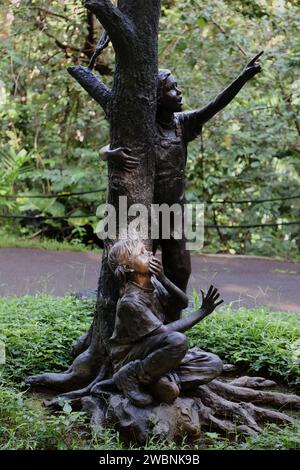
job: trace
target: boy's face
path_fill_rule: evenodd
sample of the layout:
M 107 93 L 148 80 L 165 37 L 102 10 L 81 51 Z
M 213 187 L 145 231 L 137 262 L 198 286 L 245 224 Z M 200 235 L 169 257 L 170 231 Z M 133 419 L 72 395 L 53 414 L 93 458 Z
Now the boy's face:
M 153 257 L 153 253 L 147 250 L 145 246 L 141 244 L 141 248 L 138 253 L 134 256 L 133 255 L 132 263 L 132 267 L 135 273 L 138 274 L 148 274 L 149 272 L 149 263 L 152 257 Z
M 181 92 L 177 87 L 177 83 L 174 77 L 171 74 L 166 80 L 163 87 L 162 91 L 162 95 L 160 99 L 159 106 L 171 112 L 178 112 L 182 110 L 182 96 Z

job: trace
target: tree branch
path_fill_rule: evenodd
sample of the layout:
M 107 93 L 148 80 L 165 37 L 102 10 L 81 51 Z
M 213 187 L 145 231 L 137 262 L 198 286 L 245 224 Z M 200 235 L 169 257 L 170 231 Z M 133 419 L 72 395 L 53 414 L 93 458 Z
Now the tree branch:
M 211 21 L 213 25 L 217 27 L 222 34 L 224 34 L 224 35 L 227 39 L 232 40 L 232 39 L 229 33 L 227 33 L 225 29 L 219 24 L 211 18 Z M 235 41 L 233 41 L 242 54 L 246 57 L 247 57 L 247 53 L 246 52 L 240 45 L 240 44 Z
M 300 137 L 300 122 L 298 119 L 297 114 L 292 104 L 291 96 L 289 96 L 281 81 L 279 77 L 278 78 L 279 84 L 284 103 L 285 103 L 287 111 L 292 115 L 295 127 L 299 137 Z
M 38 10 L 52 16 L 63 19 L 69 22 L 70 20 L 71 22 L 70 17 L 65 16 L 65 15 L 54 12 L 45 8 L 44 8 L 37 6 L 33 6 L 29 8 L 32 8 Z
M 85 39 L 85 43 L 83 48 L 83 52 L 88 56 L 90 56 L 93 54 L 94 46 L 94 15 L 90 12 L 88 10 L 86 18 L 87 24 L 87 34 Z
M 77 64 L 80 56 L 80 52 L 86 56 L 85 63 L 89 63 L 91 58 L 93 54 L 93 48 L 92 43 L 88 49 L 88 42 L 90 39 L 93 32 L 91 29 L 88 33 L 85 44 L 83 48 L 75 47 L 74 45 L 61 42 L 59 39 L 49 32 L 47 30 L 47 24 L 45 19 L 37 21 L 37 26 L 40 31 L 47 36 L 52 39 L 53 39 L 57 47 L 65 53 L 65 57 L 68 58 L 70 57 L 70 53 L 78 53 L 76 58 L 74 56 L 74 60 Z M 112 72 L 109 66 L 103 63 L 96 63 L 94 69 L 102 75 L 111 75 Z
M 110 0 L 86 0 L 85 5 L 88 10 L 94 14 L 101 23 L 107 32 L 112 42 L 115 49 L 116 50 L 120 49 L 126 45 L 134 37 L 134 26 L 130 19 L 126 15 L 121 12 L 119 8 L 113 5 Z
M 91 97 L 101 105 L 108 118 L 109 106 L 111 98 L 111 90 L 99 80 L 93 72 L 87 68 L 80 66 L 72 66 L 67 69 L 70 75 L 88 92 Z

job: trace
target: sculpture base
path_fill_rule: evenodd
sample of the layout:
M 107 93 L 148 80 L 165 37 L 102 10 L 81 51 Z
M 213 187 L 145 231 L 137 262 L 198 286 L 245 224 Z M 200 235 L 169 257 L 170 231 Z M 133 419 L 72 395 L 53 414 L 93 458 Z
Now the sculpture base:
M 153 438 L 165 441 L 181 441 L 184 436 L 192 440 L 199 439 L 201 432 L 210 431 L 215 431 L 227 434 L 254 435 L 260 432 L 264 423 L 287 424 L 293 424 L 294 420 L 290 415 L 270 408 L 284 409 L 300 409 L 300 396 L 262 390 L 264 388 L 276 385 L 275 383 L 261 378 L 243 377 L 235 381 L 227 382 L 215 380 L 206 385 L 200 386 L 188 396 L 178 397 L 172 405 L 162 404 L 156 404 L 143 408 L 139 408 L 130 403 L 128 399 L 118 394 L 114 394 L 101 398 L 90 396 L 83 397 L 81 401 L 84 409 L 90 417 L 93 430 L 101 435 L 104 428 L 114 426 L 119 432 L 122 441 L 143 444 L 149 439 Z

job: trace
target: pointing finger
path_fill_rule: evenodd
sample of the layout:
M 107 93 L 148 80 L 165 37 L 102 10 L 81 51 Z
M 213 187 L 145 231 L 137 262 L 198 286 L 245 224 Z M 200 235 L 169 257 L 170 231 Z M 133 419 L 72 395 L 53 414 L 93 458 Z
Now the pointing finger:
M 254 64 L 257 60 L 264 52 L 265 51 L 262 51 L 259 53 L 253 58 L 251 60 L 249 63 L 250 64 Z

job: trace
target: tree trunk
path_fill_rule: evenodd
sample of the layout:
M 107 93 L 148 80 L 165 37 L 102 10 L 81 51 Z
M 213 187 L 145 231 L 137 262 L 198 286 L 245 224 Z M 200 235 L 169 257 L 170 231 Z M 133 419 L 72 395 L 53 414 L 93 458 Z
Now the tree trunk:
M 139 158 L 140 163 L 133 173 L 117 172 L 109 163 L 108 203 L 114 206 L 118 215 L 119 211 L 119 196 L 126 196 L 128 207 L 136 203 L 142 204 L 149 210 L 153 200 L 155 169 L 155 155 L 157 84 L 158 67 L 157 62 L 157 43 L 161 0 L 119 0 L 117 9 L 109 0 L 91 0 L 86 2 L 87 8 L 94 13 L 108 33 L 114 47 L 116 56 L 116 64 L 113 87 L 109 91 L 90 70 L 82 67 L 70 67 L 69 72 L 103 108 L 110 123 L 110 141 L 112 149 L 119 146 L 128 147 L 132 150 L 132 155 Z M 47 385 L 65 392 L 75 390 L 108 376 L 111 372 L 109 357 L 109 339 L 113 332 L 118 291 L 105 257 L 113 240 L 108 240 L 105 245 L 100 276 L 98 283 L 97 303 L 93 323 L 88 333 L 81 338 L 74 349 L 74 355 L 77 356 L 67 373 L 61 374 L 44 374 L 30 378 L 32 383 Z M 117 224 L 117 234 L 120 229 Z

